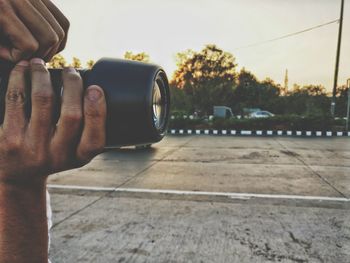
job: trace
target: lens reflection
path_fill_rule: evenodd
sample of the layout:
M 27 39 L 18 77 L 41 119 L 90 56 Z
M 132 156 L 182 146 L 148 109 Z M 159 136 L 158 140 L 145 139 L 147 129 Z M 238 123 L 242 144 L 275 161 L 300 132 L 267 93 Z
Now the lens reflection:
M 152 103 L 153 111 L 153 118 L 155 127 L 159 130 L 162 128 L 164 116 L 164 102 L 160 88 L 157 82 L 155 82 L 153 89 L 153 99 Z

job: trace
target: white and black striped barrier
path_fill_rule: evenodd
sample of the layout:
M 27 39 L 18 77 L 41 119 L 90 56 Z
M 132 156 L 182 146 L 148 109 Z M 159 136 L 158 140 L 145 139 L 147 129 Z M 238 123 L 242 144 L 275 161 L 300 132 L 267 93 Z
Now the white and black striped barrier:
M 255 131 L 249 130 L 227 130 L 205 129 L 194 129 L 196 130 L 190 129 L 170 129 L 167 134 L 176 135 L 210 135 L 233 136 L 285 136 L 308 137 L 350 137 L 350 132 L 344 132 L 322 131 L 304 131 L 300 130 L 296 131 L 286 130 L 288 131 L 282 130 L 253 130 Z

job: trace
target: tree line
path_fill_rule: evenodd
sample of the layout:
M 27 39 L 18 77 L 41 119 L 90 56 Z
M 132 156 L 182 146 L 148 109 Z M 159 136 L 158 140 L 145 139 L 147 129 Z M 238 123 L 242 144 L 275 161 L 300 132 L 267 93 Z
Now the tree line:
M 260 80 L 251 72 L 244 68 L 237 72 L 236 58 L 232 54 L 221 49 L 215 45 L 207 45 L 200 51 L 187 50 L 178 53 L 176 58 L 177 68 L 170 80 L 170 85 L 172 97 L 172 108 L 173 112 L 180 112 L 186 114 L 191 114 L 196 112 L 200 115 L 208 115 L 212 114 L 213 106 L 229 106 L 236 115 L 243 115 L 247 109 L 256 108 L 269 111 L 275 114 L 282 115 L 292 115 L 311 116 L 316 115 L 327 116 L 330 112 L 331 96 L 322 85 L 314 85 L 300 86 L 296 84 L 288 91 L 279 84 L 275 83 L 272 79 L 268 78 Z M 346 116 L 347 98 L 347 89 L 345 85 L 338 88 L 337 97 L 336 116 L 342 117 Z M 128 51 L 124 54 L 124 58 L 138 61 L 149 62 L 150 58 L 148 54 L 144 53 L 133 53 Z M 49 64 L 53 68 L 68 66 L 66 60 L 60 55 L 56 55 Z M 71 66 L 78 68 L 82 67 L 82 64 L 78 58 L 73 58 Z M 86 64 L 86 68 L 91 68 L 95 61 L 89 60 Z

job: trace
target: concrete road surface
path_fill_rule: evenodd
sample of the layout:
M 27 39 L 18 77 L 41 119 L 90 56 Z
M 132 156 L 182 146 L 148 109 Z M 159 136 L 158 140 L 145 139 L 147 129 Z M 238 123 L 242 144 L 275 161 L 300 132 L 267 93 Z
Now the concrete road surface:
M 137 151 L 131 148 L 109 151 L 99 156 L 90 164 L 83 168 L 54 175 L 49 180 L 54 216 L 50 257 L 53 262 L 350 262 L 350 140 L 346 138 L 230 137 L 210 136 L 170 136 L 150 150 Z

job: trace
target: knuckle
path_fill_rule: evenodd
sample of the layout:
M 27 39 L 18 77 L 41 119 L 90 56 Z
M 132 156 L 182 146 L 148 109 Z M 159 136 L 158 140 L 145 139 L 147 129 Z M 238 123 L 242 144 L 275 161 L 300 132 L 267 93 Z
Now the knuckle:
M 60 40 L 59 40 L 58 36 L 54 33 L 49 35 L 48 35 L 46 39 L 44 41 L 42 45 L 46 48 L 49 48 L 58 44 Z
M 25 96 L 23 91 L 22 89 L 18 87 L 13 87 L 15 88 L 8 89 L 6 96 L 6 102 L 9 103 L 24 104 L 25 100 Z
M 82 120 L 82 114 L 81 110 L 77 109 L 70 109 L 72 110 L 67 110 L 63 112 L 62 117 L 65 122 L 72 123 L 80 123 Z
M 26 41 L 28 42 L 24 43 L 23 50 L 24 55 L 30 55 L 36 52 L 39 48 L 39 44 L 35 41 Z
M 3 143 L 3 148 L 9 155 L 13 155 L 18 152 L 19 152 L 23 144 L 23 141 L 21 136 L 13 135 L 11 135 L 6 137 Z
M 52 90 L 53 89 L 42 89 L 35 91 L 32 94 L 32 98 L 34 102 L 42 106 L 48 106 L 53 104 L 54 102 L 54 94 Z

